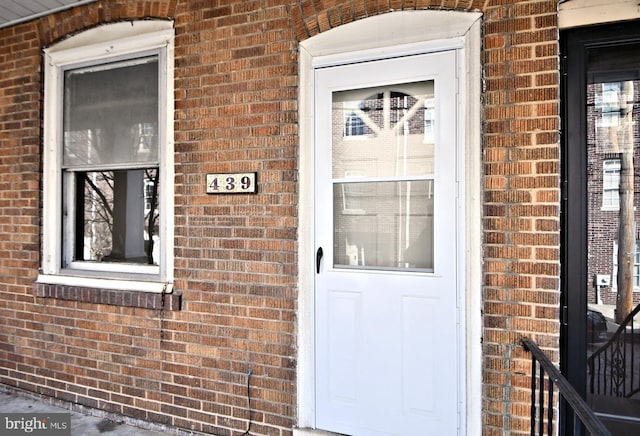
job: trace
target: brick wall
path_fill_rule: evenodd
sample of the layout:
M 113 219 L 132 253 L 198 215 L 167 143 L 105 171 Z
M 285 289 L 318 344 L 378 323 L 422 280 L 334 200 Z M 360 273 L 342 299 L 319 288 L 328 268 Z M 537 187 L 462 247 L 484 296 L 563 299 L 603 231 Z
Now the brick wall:
M 559 96 L 557 6 L 555 1 L 496 2 L 485 8 L 485 40 L 484 67 L 485 74 L 484 153 L 485 158 L 484 205 L 485 276 L 484 283 L 484 412 L 485 434 L 516 434 L 529 432 L 527 387 L 530 362 L 517 341 L 524 335 L 534 338 L 557 362 L 559 290 Z
M 296 270 L 296 139 L 297 59 L 292 49 L 295 45 L 286 7 L 278 2 L 263 7 L 263 1 L 219 2 L 173 1 L 100 1 L 0 31 L 0 127 L 1 131 L 0 224 L 2 251 L 0 266 L 0 383 L 59 399 L 162 424 L 222 435 L 245 431 L 248 425 L 247 374 L 251 368 L 252 434 L 290 434 L 295 414 L 295 327 L 294 322 Z M 175 163 L 175 290 L 183 295 L 180 310 L 156 299 L 140 301 L 128 293 L 40 286 L 33 291 L 39 264 L 39 224 L 41 193 L 41 156 L 42 48 L 77 32 L 105 23 L 146 17 L 175 19 Z M 258 195 L 208 196 L 204 193 L 206 172 L 258 171 L 259 187 Z
M 247 370 L 252 369 L 252 434 L 287 435 L 295 424 L 297 167 L 297 42 L 350 21 L 399 9 L 429 8 L 482 11 L 484 15 L 484 84 L 484 266 L 483 423 L 485 435 L 528 432 L 526 377 L 529 359 L 518 343 L 522 335 L 532 336 L 557 360 L 559 285 L 559 147 L 557 30 L 556 1 L 258 0 L 254 1 L 104 0 L 0 30 L 0 319 L 0 383 L 65 400 L 163 424 L 224 435 L 245 431 L 249 416 L 246 396 Z M 146 17 L 174 19 L 176 28 L 175 111 L 175 265 L 176 289 L 182 293 L 182 310 L 151 309 L 38 296 L 32 288 L 39 264 L 39 224 L 41 193 L 41 48 L 76 32 L 107 22 Z M 206 196 L 204 174 L 225 171 L 259 172 L 259 190 L 257 195 Z
M 0 371 L 0 382 L 14 385 L 21 384 L 34 390 L 39 382 L 46 388 L 45 378 L 35 375 L 36 369 L 46 370 L 51 367 L 43 356 L 45 342 L 41 338 L 46 334 L 41 313 L 34 309 L 32 287 L 39 265 L 40 184 L 41 80 L 41 56 L 37 30 L 32 23 L 0 30 Z

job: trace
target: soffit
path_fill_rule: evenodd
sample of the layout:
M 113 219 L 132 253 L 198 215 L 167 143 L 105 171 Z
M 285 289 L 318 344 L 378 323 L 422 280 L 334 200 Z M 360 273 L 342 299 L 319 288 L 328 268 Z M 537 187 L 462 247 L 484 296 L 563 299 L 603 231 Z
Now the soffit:
M 7 27 L 59 11 L 86 3 L 90 3 L 96 0 L 0 0 L 0 28 Z

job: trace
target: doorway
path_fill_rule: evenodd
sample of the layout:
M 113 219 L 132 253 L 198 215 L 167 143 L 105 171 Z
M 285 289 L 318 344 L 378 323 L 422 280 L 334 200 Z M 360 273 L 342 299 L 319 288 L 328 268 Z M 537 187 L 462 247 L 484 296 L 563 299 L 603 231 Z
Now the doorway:
M 352 435 L 372 435 L 455 434 L 459 427 L 459 403 L 463 384 L 459 378 L 461 352 L 457 278 L 458 212 L 456 157 L 456 50 L 321 68 L 316 71 L 315 121 L 315 220 L 316 262 L 315 288 L 316 424 L 321 429 Z
M 632 434 L 640 431 L 640 317 L 635 316 L 640 307 L 640 234 L 638 225 L 640 219 L 640 22 L 632 22 L 563 31 L 561 35 L 563 58 L 562 84 L 563 138 L 562 291 L 561 366 L 566 376 L 615 435 Z M 570 428 L 572 419 L 565 419 L 566 426 Z

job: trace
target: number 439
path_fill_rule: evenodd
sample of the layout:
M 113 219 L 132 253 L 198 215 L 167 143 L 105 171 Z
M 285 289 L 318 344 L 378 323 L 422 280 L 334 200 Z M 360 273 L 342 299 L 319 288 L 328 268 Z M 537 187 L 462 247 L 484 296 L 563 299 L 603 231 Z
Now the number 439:
M 256 192 L 256 184 L 255 186 L 256 173 L 236 173 L 232 174 L 207 174 L 207 193 L 211 194 L 220 193 L 251 193 Z

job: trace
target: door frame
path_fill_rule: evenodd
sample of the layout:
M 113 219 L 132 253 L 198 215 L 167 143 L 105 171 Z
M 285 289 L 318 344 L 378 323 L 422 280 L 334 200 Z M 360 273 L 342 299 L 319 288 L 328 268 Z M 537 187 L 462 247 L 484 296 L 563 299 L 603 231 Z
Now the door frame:
M 297 419 L 294 435 L 299 436 L 315 434 L 315 337 L 314 276 L 315 272 L 314 209 L 314 72 L 316 68 L 372 60 L 449 50 L 456 50 L 458 77 L 458 104 L 457 157 L 456 166 L 459 177 L 457 186 L 460 200 L 458 230 L 457 288 L 460 319 L 459 347 L 462 351 L 459 364 L 460 387 L 459 426 L 462 434 L 477 434 L 482 427 L 481 409 L 482 374 L 481 355 L 482 324 L 481 319 L 481 279 L 482 275 L 481 236 L 481 123 L 480 119 L 481 71 L 480 57 L 481 45 L 481 14 L 476 12 L 440 11 L 400 11 L 367 18 L 332 29 L 300 43 L 299 127 L 300 143 L 299 170 L 298 274 L 297 364 L 296 378 L 297 388 Z M 385 28 L 390 38 L 381 41 L 378 34 L 380 28 Z
M 561 371 L 581 396 L 586 397 L 587 371 L 586 355 L 587 351 L 586 337 L 587 289 L 589 281 L 587 266 L 587 253 L 588 249 L 587 232 L 588 221 L 587 172 L 588 157 L 584 145 L 587 137 L 586 110 L 587 56 L 589 49 L 617 45 L 632 41 L 640 41 L 639 21 L 632 21 L 562 30 L 560 34 L 561 52 L 561 118 L 563 127 L 561 137 L 562 208 L 561 219 L 561 298 L 560 363 Z M 569 410 L 561 405 L 561 423 L 570 432 L 573 420 Z

